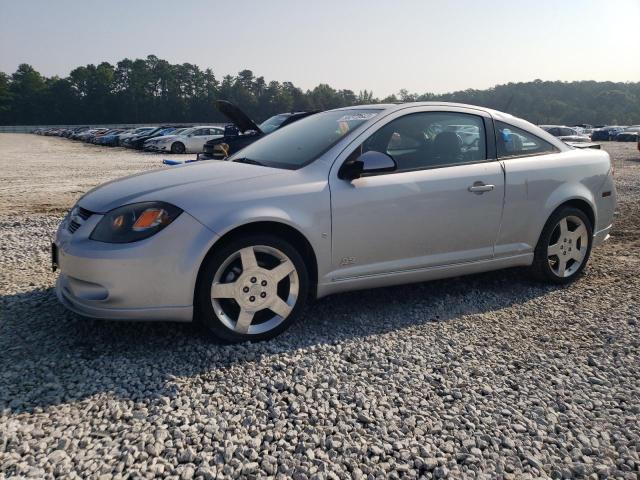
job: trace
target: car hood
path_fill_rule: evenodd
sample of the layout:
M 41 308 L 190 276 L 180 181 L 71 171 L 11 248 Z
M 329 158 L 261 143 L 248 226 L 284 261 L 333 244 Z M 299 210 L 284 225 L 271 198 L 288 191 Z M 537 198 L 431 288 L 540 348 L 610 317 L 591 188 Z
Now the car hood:
M 259 127 L 242 111 L 236 106 L 230 102 L 223 100 L 217 100 L 216 105 L 217 109 L 233 122 L 237 127 L 243 133 L 249 130 L 254 130 L 257 132 L 263 133 Z
M 151 139 L 155 139 L 159 137 L 160 136 L 154 135 L 143 135 L 141 136 L 136 136 L 129 139 L 131 143 L 143 143 L 148 140 Z
M 145 201 L 165 201 L 188 211 L 193 199 L 217 188 L 231 189 L 236 192 L 246 189 L 251 192 L 249 185 L 255 178 L 284 174 L 289 171 L 254 165 L 223 161 L 203 161 L 146 172 L 108 182 L 89 191 L 77 203 L 87 210 L 98 213 L 104 213 L 123 205 Z
M 149 138 L 149 140 L 158 141 L 172 140 L 178 137 L 178 135 L 162 135 L 164 136 L 160 136 Z

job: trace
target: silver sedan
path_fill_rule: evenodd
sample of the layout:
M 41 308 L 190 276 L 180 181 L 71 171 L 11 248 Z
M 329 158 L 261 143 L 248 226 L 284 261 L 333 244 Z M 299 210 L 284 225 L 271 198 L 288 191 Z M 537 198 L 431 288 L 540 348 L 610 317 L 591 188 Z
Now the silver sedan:
M 82 197 L 60 225 L 53 246 L 53 264 L 61 269 L 56 290 L 63 305 L 85 316 L 112 319 L 202 321 L 217 336 L 229 341 L 262 340 L 281 333 L 298 317 L 309 297 L 317 298 L 343 291 L 430 280 L 526 265 L 537 278 L 560 285 L 575 280 L 587 264 L 591 248 L 607 239 L 612 224 L 616 195 L 609 156 L 605 151 L 574 149 L 533 124 L 503 113 L 473 106 L 442 103 L 409 103 L 397 105 L 373 105 L 338 109 L 311 116 L 266 136 L 224 161 L 204 161 L 128 177 L 95 188 Z

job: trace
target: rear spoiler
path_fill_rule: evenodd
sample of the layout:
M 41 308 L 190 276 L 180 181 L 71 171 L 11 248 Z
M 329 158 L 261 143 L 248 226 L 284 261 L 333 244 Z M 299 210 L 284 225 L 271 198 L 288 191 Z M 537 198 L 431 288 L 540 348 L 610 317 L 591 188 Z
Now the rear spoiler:
M 597 143 L 575 142 L 566 142 L 566 143 L 575 148 L 582 149 L 601 149 L 601 145 Z

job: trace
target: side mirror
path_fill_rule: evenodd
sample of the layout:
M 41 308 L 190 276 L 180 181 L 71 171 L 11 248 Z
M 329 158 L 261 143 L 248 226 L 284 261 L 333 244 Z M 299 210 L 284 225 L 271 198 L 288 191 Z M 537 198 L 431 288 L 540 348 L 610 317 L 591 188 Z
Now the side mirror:
M 343 165 L 339 173 L 339 177 L 350 181 L 364 176 L 373 175 L 380 173 L 395 171 L 397 167 L 395 160 L 388 154 L 376 151 L 367 151 L 354 160 Z

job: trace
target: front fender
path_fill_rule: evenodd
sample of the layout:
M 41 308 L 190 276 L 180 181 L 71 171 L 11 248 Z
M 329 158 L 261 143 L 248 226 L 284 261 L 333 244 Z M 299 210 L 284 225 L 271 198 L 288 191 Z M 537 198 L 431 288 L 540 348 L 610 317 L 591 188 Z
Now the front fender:
M 218 217 L 214 220 L 211 227 L 219 236 L 223 236 L 228 233 L 238 228 L 252 223 L 267 222 L 272 222 L 281 223 L 300 231 L 303 235 L 312 225 L 312 221 L 302 212 L 294 218 L 290 213 L 281 208 L 266 206 L 253 206 L 248 208 L 229 211 Z

